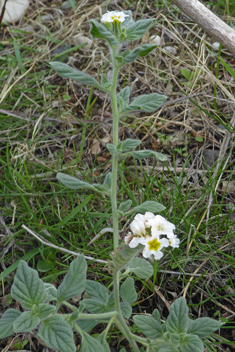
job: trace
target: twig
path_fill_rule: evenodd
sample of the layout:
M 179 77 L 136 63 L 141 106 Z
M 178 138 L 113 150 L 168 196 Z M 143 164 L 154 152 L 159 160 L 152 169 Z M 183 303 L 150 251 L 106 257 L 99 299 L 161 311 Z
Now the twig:
M 81 253 L 74 252 L 61 247 L 59 247 L 51 243 L 46 241 L 43 239 L 37 234 L 26 226 L 24 225 L 22 225 L 22 229 L 23 228 L 27 231 L 37 239 L 43 244 L 49 246 L 49 247 L 57 249 L 63 252 L 77 256 L 79 256 Z M 107 264 L 107 261 L 96 259 L 92 257 L 83 255 L 85 256 L 83 257 L 88 260 L 92 260 L 100 263 L 104 263 Z

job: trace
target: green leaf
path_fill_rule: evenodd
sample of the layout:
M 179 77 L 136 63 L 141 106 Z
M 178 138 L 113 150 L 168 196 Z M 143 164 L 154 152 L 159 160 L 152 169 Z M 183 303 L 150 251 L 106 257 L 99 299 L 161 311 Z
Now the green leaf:
M 70 326 L 64 319 L 57 315 L 58 316 L 54 316 L 47 318 L 49 319 L 44 320 L 40 326 L 39 331 L 37 335 L 48 347 L 58 350 L 61 352 L 76 352 L 76 347 L 74 343 L 73 334 L 72 330 Z
M 134 279 L 130 277 L 128 277 L 122 284 L 120 288 L 120 295 L 123 301 L 128 303 L 131 304 L 135 302 L 136 302 L 137 298 L 137 293 L 135 289 Z
M 83 299 L 82 301 L 85 305 L 87 310 L 91 313 L 96 314 L 104 313 L 107 312 L 108 309 L 106 303 L 99 301 L 101 300 L 93 299 Z
M 58 304 L 66 300 L 74 297 L 78 295 L 83 292 L 85 291 L 86 277 L 87 265 L 83 255 L 79 255 L 73 262 L 71 262 L 68 272 L 65 277 L 63 281 L 59 287 L 57 292 L 57 296 Z
M 133 318 L 133 319 L 135 323 L 138 327 L 145 335 L 151 339 L 155 339 L 162 336 L 163 335 L 162 331 L 161 326 L 152 316 L 136 315 Z
M 0 339 L 10 336 L 14 333 L 13 324 L 17 318 L 23 314 L 20 311 L 10 308 L 3 314 L 0 320 Z
M 111 154 L 116 155 L 118 154 L 118 150 L 117 149 L 113 144 L 108 143 L 107 142 L 106 147 Z
M 90 32 L 94 39 L 95 38 L 99 38 L 107 40 L 111 46 L 117 46 L 118 44 L 118 40 L 116 36 L 103 24 L 95 20 L 92 20 L 90 21 L 92 25 L 91 26 Z
M 80 319 L 76 321 L 76 323 L 80 328 L 86 332 L 88 332 L 92 330 L 96 325 L 100 323 L 100 320 L 92 320 Z
M 118 108 L 120 111 L 124 109 L 128 106 L 129 102 L 130 92 L 129 86 L 127 86 L 124 88 L 118 93 L 116 99 L 117 97 L 117 102 Z
M 127 36 L 127 40 L 131 41 L 140 39 L 148 29 L 148 28 L 150 25 L 154 20 L 155 19 L 147 19 L 143 20 L 140 20 L 136 22 L 127 28 L 126 32 Z
M 92 185 L 86 182 L 80 180 L 76 178 L 63 173 L 57 173 L 56 177 L 62 184 L 71 189 L 90 189 L 95 190 L 95 187 Z
M 106 75 L 107 74 L 102 73 L 101 80 L 101 85 L 105 90 L 111 87 L 111 84 L 109 80 Z
M 109 190 L 111 188 L 112 176 L 112 172 L 108 172 L 105 177 L 104 184 Z
M 44 283 L 44 286 L 46 291 L 48 295 L 46 301 L 47 302 L 54 300 L 57 300 L 57 290 L 54 285 L 53 285 L 49 283 Z
M 139 151 L 132 151 L 128 153 L 129 155 L 135 157 L 133 158 L 141 159 L 149 157 L 154 157 L 163 162 L 166 161 L 167 161 L 167 157 L 164 155 L 160 153 L 154 151 L 148 150 L 141 150 Z
M 152 276 L 153 272 L 153 266 L 146 260 L 141 258 L 135 257 L 128 265 L 125 269 L 129 272 L 133 272 L 141 279 L 147 279 Z
M 98 340 L 93 338 L 93 337 L 86 333 L 87 332 L 82 331 L 81 333 L 82 337 L 81 350 L 81 352 L 105 352 L 104 348 Z
M 36 308 L 37 313 L 39 317 L 41 320 L 45 319 L 50 315 L 55 313 L 56 311 L 56 307 L 52 305 L 50 305 L 43 303 L 44 304 L 39 304 Z
M 158 309 L 154 309 L 154 311 L 152 313 L 153 318 L 158 321 L 159 324 L 161 324 L 161 317 L 160 313 Z
M 203 343 L 197 335 L 186 335 L 184 341 L 180 343 L 180 345 L 182 352 L 204 352 L 204 347 Z
M 204 317 L 206 318 L 199 318 L 195 320 L 194 321 L 190 319 L 189 322 L 189 327 L 187 331 L 188 335 L 189 333 L 192 334 L 197 335 L 201 338 L 207 337 L 220 328 L 224 323 L 214 320 L 210 318 Z
M 143 247 L 144 246 L 140 245 L 135 248 L 131 248 L 128 246 L 123 246 L 118 248 L 110 255 L 112 259 L 109 263 L 109 266 L 112 271 L 116 271 L 121 270 L 136 256 L 142 251 Z
M 111 351 L 106 339 L 106 333 L 104 330 L 97 338 L 97 339 L 101 344 L 104 349 L 105 352 L 111 352 Z
M 124 213 L 131 207 L 132 203 L 132 202 L 130 199 L 124 202 L 119 205 L 118 211 Z
M 129 319 L 132 314 L 132 309 L 129 303 L 127 302 L 121 302 L 120 305 L 121 310 L 122 314 L 125 319 Z
M 26 311 L 20 315 L 15 321 L 13 324 L 14 332 L 27 332 L 31 331 L 36 328 L 36 327 L 40 322 L 41 321 L 39 317 L 40 316 L 37 316 L 33 315 L 32 311 Z
M 49 62 L 49 65 L 63 77 L 67 78 L 72 79 L 78 82 L 89 85 L 93 85 L 100 88 L 101 87 L 97 80 L 88 74 L 73 68 L 64 63 L 58 62 Z
M 122 12 L 125 12 L 123 13 L 129 16 L 125 17 L 125 21 L 122 23 L 122 27 L 126 28 L 126 29 L 135 23 L 132 17 L 132 11 L 128 10 Z
M 23 308 L 31 308 L 35 304 L 37 305 L 46 301 L 47 297 L 47 293 L 44 286 L 44 282 L 40 279 L 36 270 L 32 269 L 28 266 L 26 262 L 21 260 L 19 263 L 17 270 L 11 290 L 11 296 L 15 299 L 20 302 Z
M 189 80 L 187 81 L 190 81 L 191 73 L 187 68 L 183 68 L 181 71 L 181 74 L 187 79 Z
M 145 94 L 140 96 L 136 98 L 131 102 L 129 106 L 126 107 L 124 112 L 126 113 L 127 112 L 139 110 L 146 112 L 152 112 L 158 109 L 164 102 L 167 98 L 167 96 L 158 94 L 157 93 L 153 93 L 151 94 Z
M 170 313 L 166 321 L 166 327 L 168 332 L 173 333 L 187 333 L 189 317 L 188 318 L 189 311 L 185 298 L 181 297 L 180 297 L 171 305 L 170 309 Z
M 109 293 L 106 287 L 100 283 L 92 280 L 87 280 L 86 283 L 86 287 L 85 289 L 87 293 L 90 298 L 95 299 L 101 302 L 106 303 L 108 299 L 109 295 Z
M 147 55 L 159 45 L 153 44 L 145 44 L 139 47 L 138 47 L 131 51 L 126 51 L 123 53 L 122 54 L 122 62 L 123 66 L 124 64 L 133 62 L 139 56 L 141 56 L 142 57 Z M 126 52 L 126 56 L 125 54 Z
M 122 150 L 123 152 L 127 152 L 132 150 L 139 146 L 141 143 L 141 141 L 140 140 L 126 139 L 127 140 L 123 141 L 122 146 Z
M 154 213 L 162 211 L 165 209 L 165 206 L 157 202 L 153 201 L 147 201 L 138 206 L 134 207 L 132 211 L 136 213 L 144 213 L 148 211 Z

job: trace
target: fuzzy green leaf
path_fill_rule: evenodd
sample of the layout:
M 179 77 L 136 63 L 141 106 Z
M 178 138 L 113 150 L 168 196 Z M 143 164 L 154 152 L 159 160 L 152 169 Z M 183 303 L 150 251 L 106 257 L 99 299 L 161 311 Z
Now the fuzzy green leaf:
M 159 109 L 164 102 L 167 98 L 167 96 L 158 94 L 157 93 L 153 93 L 151 94 L 145 94 L 138 97 L 133 100 L 130 104 L 130 105 L 125 108 L 125 113 L 127 112 L 139 110 L 146 112 L 152 112 L 158 109 Z
M 193 334 L 198 336 L 201 338 L 207 337 L 211 335 L 214 331 L 218 330 L 224 323 L 222 322 L 217 321 L 207 317 L 203 318 L 199 318 L 195 320 L 194 321 L 190 319 L 189 322 L 189 327 L 187 331 L 188 334 Z
M 155 339 L 160 337 L 164 334 L 162 332 L 161 325 L 151 316 L 137 315 L 133 317 L 133 319 L 135 323 L 138 327 L 145 335 L 151 339 Z
M 57 290 L 55 286 L 49 283 L 44 283 L 44 286 L 47 293 L 48 294 L 47 299 L 46 301 L 48 302 L 53 300 L 57 300 Z
M 157 202 L 153 201 L 147 201 L 138 206 L 134 207 L 132 211 L 136 213 L 144 213 L 148 211 L 151 212 L 156 213 L 164 210 L 165 208 L 166 207 Z
M 155 19 L 147 19 L 143 20 L 140 20 L 136 22 L 127 28 L 126 32 L 127 36 L 127 40 L 132 41 L 140 39 L 148 29 L 148 28 L 150 25 L 154 20 Z
M 110 153 L 114 155 L 118 154 L 118 150 L 117 149 L 113 144 L 108 143 L 107 142 L 106 147 Z
M 128 277 L 122 284 L 120 288 L 120 295 L 123 301 L 128 303 L 131 304 L 135 302 L 136 302 L 137 298 L 137 293 L 135 289 L 134 279 L 130 277 Z
M 107 74 L 102 73 L 101 80 L 101 86 L 105 89 L 107 89 L 111 87 L 111 84 L 109 80 L 106 75 Z
M 118 212 L 120 212 L 124 213 L 131 207 L 132 203 L 132 202 L 130 199 L 124 202 L 119 205 Z
M 112 173 L 110 172 L 108 172 L 105 177 L 104 183 L 103 183 L 109 190 L 111 187 L 112 177 Z
M 92 34 L 93 38 L 99 38 L 107 40 L 111 46 L 117 46 L 118 44 L 118 40 L 116 36 L 103 24 L 95 20 L 91 20 L 91 26 L 90 33 Z
M 88 334 L 86 332 L 82 331 L 81 333 L 82 337 L 81 350 L 81 352 L 105 352 L 105 350 L 104 348 L 99 341 Z
M 117 95 L 117 102 L 118 108 L 120 111 L 124 109 L 128 106 L 129 102 L 130 92 L 129 86 L 127 86 L 121 90 Z
M 101 300 L 93 299 L 83 299 L 82 301 L 85 305 L 87 310 L 91 313 L 96 314 L 105 313 L 108 309 L 106 303 L 99 301 Z
M 85 289 L 87 293 L 90 298 L 95 299 L 101 302 L 106 303 L 108 299 L 109 295 L 109 293 L 106 287 L 100 283 L 92 280 L 87 280 L 86 283 L 86 289 Z
M 56 177 L 62 184 L 71 189 L 90 189 L 95 190 L 95 187 L 92 185 L 86 182 L 80 180 L 76 178 L 63 173 L 57 173 Z
M 33 315 L 32 311 L 25 311 L 17 318 L 13 324 L 14 332 L 27 332 L 31 331 L 36 328 L 36 327 L 40 322 L 41 321 L 39 317 L 40 316 L 37 316 Z
M 171 305 L 170 309 L 170 313 L 167 319 L 166 324 L 167 331 L 170 333 L 187 333 L 189 320 L 189 311 L 185 298 L 181 297 L 180 297 Z
M 31 308 L 34 304 L 37 305 L 46 301 L 47 297 L 47 293 L 45 289 L 44 283 L 39 277 L 37 271 L 29 267 L 26 262 L 21 260 L 19 263 L 17 270 L 11 290 L 11 296 L 15 299 L 20 302 L 23 308 Z
M 158 309 L 154 309 L 154 311 L 152 313 L 153 318 L 159 322 L 160 325 L 161 323 L 161 317 L 160 313 Z
M 68 272 L 65 277 L 63 281 L 59 287 L 57 293 L 57 297 L 58 303 L 62 303 L 61 302 L 74 297 L 78 295 L 83 292 L 85 291 L 86 277 L 87 265 L 83 255 L 79 255 L 73 262 L 71 262 Z
M 97 87 L 101 87 L 97 80 L 88 74 L 73 68 L 64 63 L 58 62 L 50 62 L 49 65 L 63 77 L 67 78 L 72 79 L 78 82 L 89 85 L 93 85 Z
M 126 268 L 127 272 L 134 272 L 136 276 L 142 279 L 147 279 L 152 276 L 153 272 L 153 266 L 146 260 L 141 258 L 135 257 L 128 265 Z
M 191 335 L 186 335 L 183 342 L 180 343 L 181 351 L 184 352 L 204 352 L 204 345 L 203 343 L 197 335 L 193 335 L 189 334 Z
M 133 158 L 141 159 L 149 157 L 154 157 L 163 162 L 166 161 L 167 161 L 167 157 L 163 154 L 150 150 L 140 150 L 138 151 L 132 151 L 128 153 L 129 155 L 135 157 Z
M 122 27 L 126 28 L 126 29 L 135 23 L 132 17 L 132 11 L 128 10 L 124 11 L 123 11 L 125 15 L 129 15 L 126 17 L 125 16 L 125 20 L 122 24 Z
M 109 266 L 112 271 L 116 271 L 121 270 L 136 256 L 142 251 L 143 247 L 144 246 L 140 245 L 135 248 L 130 248 L 129 246 L 125 246 L 123 245 L 115 250 L 111 255 L 112 260 L 109 262 Z
M 129 303 L 127 302 L 121 302 L 120 305 L 121 310 L 122 314 L 125 319 L 129 319 L 132 313 L 132 309 Z
M 135 61 L 135 59 L 139 56 L 143 57 L 144 56 L 148 55 L 151 51 L 155 49 L 158 45 L 154 44 L 145 44 L 141 46 L 134 49 L 134 50 L 127 52 L 126 50 L 127 55 L 123 55 L 125 54 L 125 52 L 123 53 L 122 62 L 123 65 L 127 63 L 131 63 L 131 62 Z
M 76 352 L 76 347 L 74 343 L 73 334 L 72 330 L 70 326 L 64 319 L 57 315 L 58 316 L 54 316 L 47 318 L 49 319 L 44 320 L 40 326 L 39 331 L 37 336 L 42 339 L 43 342 L 49 347 L 60 351 L 61 352 Z
M 141 143 L 141 141 L 140 140 L 126 139 L 126 140 L 122 142 L 122 150 L 123 152 L 127 152 L 132 150 L 139 146 Z
M 44 304 L 40 304 L 36 307 L 37 313 L 38 315 L 41 320 L 45 319 L 50 315 L 54 313 L 55 313 L 56 309 L 56 307 L 55 306 L 43 303 Z
M 13 324 L 17 318 L 23 314 L 20 311 L 10 308 L 3 314 L 0 320 L 0 339 L 10 336 L 14 333 Z

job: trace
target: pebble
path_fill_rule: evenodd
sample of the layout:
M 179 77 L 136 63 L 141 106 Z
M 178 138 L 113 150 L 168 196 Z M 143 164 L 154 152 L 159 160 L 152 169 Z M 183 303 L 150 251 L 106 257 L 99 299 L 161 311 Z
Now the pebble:
M 51 22 L 53 19 L 53 15 L 49 14 L 45 15 L 43 15 L 41 19 L 43 23 L 44 22 Z
M 64 2 L 63 2 L 61 7 L 62 7 L 63 10 L 67 10 L 71 8 L 72 8 L 72 6 L 70 2 L 71 1 L 66 1 Z
M 171 55 L 176 55 L 177 51 L 178 50 L 174 47 L 170 46 L 167 46 L 163 47 L 163 51 L 164 50 L 167 52 L 173 54 Z
M 214 42 L 212 45 L 213 49 L 218 51 L 219 49 L 220 43 L 218 42 Z
M 77 34 L 77 35 L 73 37 L 72 42 L 74 46 L 76 46 L 87 43 L 86 45 L 81 48 L 81 50 L 87 51 L 91 49 L 93 42 L 89 37 L 84 36 L 80 34 Z
M 150 38 L 151 42 L 155 44 L 160 46 L 161 44 L 161 37 L 157 35 L 155 36 L 151 36 Z

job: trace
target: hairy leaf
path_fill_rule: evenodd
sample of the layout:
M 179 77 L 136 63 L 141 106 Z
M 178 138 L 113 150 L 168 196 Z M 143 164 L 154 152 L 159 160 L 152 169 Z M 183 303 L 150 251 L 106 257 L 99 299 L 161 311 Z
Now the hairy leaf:
M 40 323 L 40 319 L 39 316 L 37 316 L 33 315 L 32 311 L 25 311 L 17 318 L 13 324 L 14 332 L 27 332 L 31 331 L 36 328 L 36 326 Z
M 137 298 L 137 293 L 135 289 L 134 280 L 133 278 L 129 277 L 122 283 L 122 284 L 120 288 L 120 295 L 123 301 L 128 303 L 131 304 L 135 302 L 136 302 Z
M 143 20 L 140 20 L 136 22 L 127 28 L 126 32 L 127 36 L 127 40 L 131 41 L 140 39 L 148 29 L 148 28 L 150 25 L 154 20 L 155 19 L 147 19 Z
M 50 317 L 42 322 L 39 329 L 38 336 L 48 347 L 58 350 L 61 352 L 76 352 L 76 347 L 74 343 L 73 334 L 72 330 L 70 326 L 64 319 L 57 315 L 57 316 Z
M 29 267 L 26 262 L 21 260 L 19 263 L 11 291 L 11 296 L 15 299 L 20 302 L 23 308 L 31 308 L 35 304 L 37 305 L 44 302 L 47 298 L 47 293 L 45 289 L 44 283 L 39 277 L 37 271 Z
M 101 302 L 106 303 L 108 299 L 109 295 L 107 288 L 105 286 L 98 282 L 96 282 L 92 280 L 87 280 L 86 283 L 86 289 L 85 289 L 87 293 L 90 298 L 95 299 Z
M 23 314 L 19 311 L 15 309 L 10 308 L 3 314 L 0 320 L 0 339 L 10 336 L 14 333 L 13 324 L 17 318 Z
M 87 265 L 83 255 L 79 255 L 70 265 L 68 272 L 65 277 L 58 289 L 57 294 L 58 303 L 61 303 L 63 301 L 76 296 L 85 291 L 86 277 Z
M 192 334 L 197 335 L 201 338 L 208 337 L 212 333 L 220 328 L 224 323 L 222 322 L 217 321 L 210 318 L 204 317 L 206 318 L 199 318 L 195 320 L 194 321 L 190 319 L 189 322 L 189 327 L 187 331 L 188 335 L 189 333 Z
M 171 333 L 187 333 L 188 328 L 189 316 L 188 317 L 189 311 L 185 298 L 181 297 L 180 297 L 171 305 L 170 309 L 170 313 L 167 319 L 166 324 L 167 331 Z
M 151 212 L 156 213 L 164 210 L 165 208 L 166 207 L 157 202 L 153 201 L 146 201 L 140 205 L 133 208 L 132 211 L 136 213 L 144 213 L 148 211 Z
M 146 260 L 138 257 L 135 257 L 128 265 L 125 269 L 129 272 L 134 272 L 139 278 L 143 279 L 147 279 L 152 276 L 153 272 L 153 268 L 151 264 Z
M 160 337 L 163 335 L 162 331 L 161 326 L 152 316 L 136 315 L 133 318 L 133 319 L 135 323 L 138 327 L 145 335 L 151 339 L 155 339 Z

